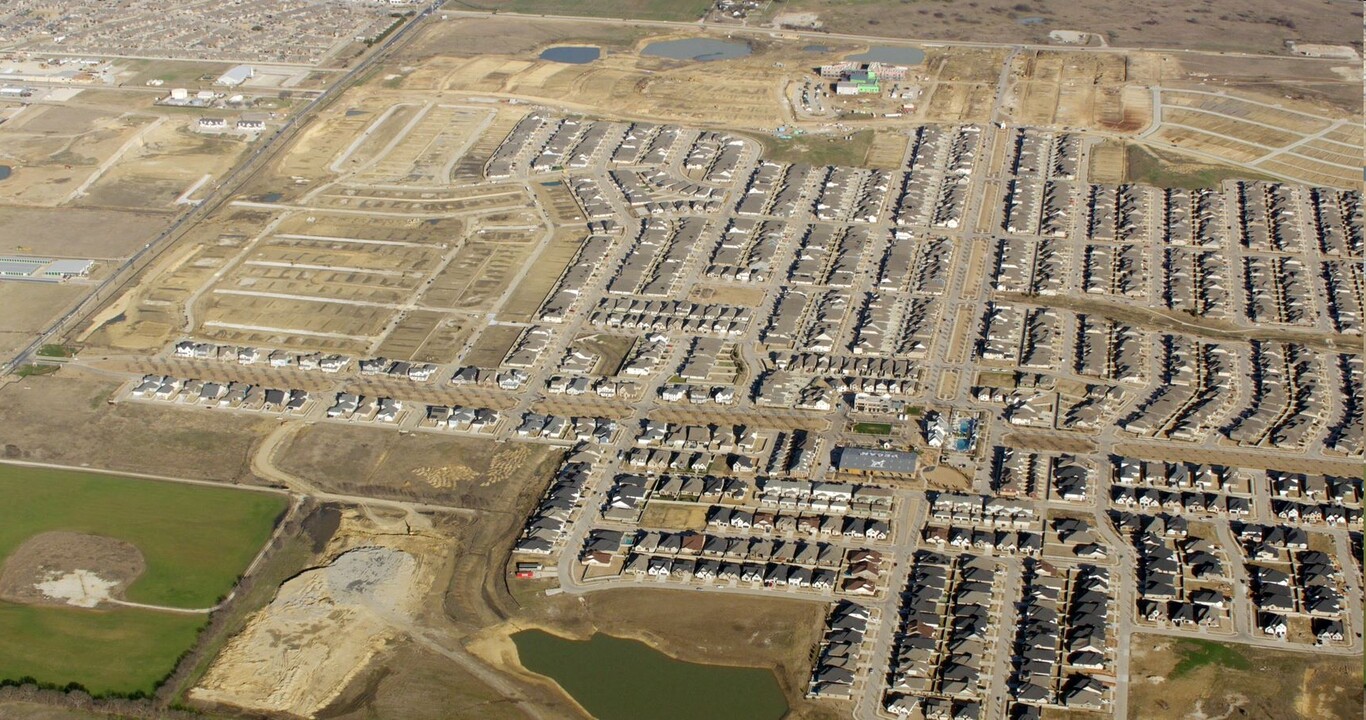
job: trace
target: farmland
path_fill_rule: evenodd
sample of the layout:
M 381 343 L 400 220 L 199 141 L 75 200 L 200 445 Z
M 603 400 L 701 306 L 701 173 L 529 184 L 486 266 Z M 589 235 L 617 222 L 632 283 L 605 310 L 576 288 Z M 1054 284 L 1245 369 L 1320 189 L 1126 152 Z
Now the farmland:
M 0 492 L 7 498 L 7 518 L 0 526 L 0 557 L 6 558 L 4 581 L 13 586 L 12 558 L 35 537 L 76 536 L 130 544 L 140 553 L 145 568 L 140 576 L 129 578 L 126 601 L 150 605 L 194 610 L 212 606 L 229 591 L 268 536 L 285 503 L 282 498 L 262 493 L 175 484 L 72 471 L 7 466 L 0 466 Z M 11 640 L 0 651 L 0 676 L 8 678 L 32 677 L 53 684 L 79 683 L 94 693 L 150 692 L 193 641 L 206 616 L 198 612 L 182 613 L 142 608 L 80 609 L 43 603 L 0 602 L 0 633 Z M 109 572 L 103 566 L 80 568 L 94 574 Z

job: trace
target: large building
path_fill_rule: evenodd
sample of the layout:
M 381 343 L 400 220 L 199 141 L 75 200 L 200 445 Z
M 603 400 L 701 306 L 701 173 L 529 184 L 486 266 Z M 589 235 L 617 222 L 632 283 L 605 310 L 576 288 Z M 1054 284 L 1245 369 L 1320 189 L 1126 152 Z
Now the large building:
M 913 474 L 916 470 L 918 458 L 917 453 L 854 447 L 842 447 L 837 449 L 835 466 L 838 471 L 857 475 L 884 476 L 905 476 Z
M 254 68 L 249 65 L 239 65 L 232 68 L 219 77 L 215 82 L 215 84 L 231 87 L 240 85 L 247 80 L 254 77 Z
M 855 70 L 844 74 L 846 78 L 835 83 L 835 90 L 837 95 L 879 94 L 881 90 L 877 73 L 872 70 Z
M 93 261 L 85 259 L 59 259 L 25 256 L 0 256 L 0 279 L 10 279 L 47 282 L 58 282 L 70 279 L 87 277 L 94 265 Z

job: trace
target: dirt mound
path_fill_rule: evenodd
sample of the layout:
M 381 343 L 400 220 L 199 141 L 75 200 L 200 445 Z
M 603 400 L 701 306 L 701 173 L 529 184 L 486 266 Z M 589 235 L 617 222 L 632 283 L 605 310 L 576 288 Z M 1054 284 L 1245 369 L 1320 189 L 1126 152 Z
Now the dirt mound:
M 417 608 L 428 584 L 415 554 L 393 547 L 373 545 L 354 548 L 337 556 L 330 564 L 301 574 L 282 585 L 273 602 L 255 615 L 246 629 L 231 640 L 191 695 L 194 699 L 271 712 L 310 716 L 327 704 L 385 646 L 400 635 Z
M 108 537 L 72 532 L 54 531 L 34 535 L 13 551 L 0 569 L 0 599 L 16 603 L 94 607 L 112 597 L 117 597 L 146 570 L 145 559 L 137 547 L 128 542 Z

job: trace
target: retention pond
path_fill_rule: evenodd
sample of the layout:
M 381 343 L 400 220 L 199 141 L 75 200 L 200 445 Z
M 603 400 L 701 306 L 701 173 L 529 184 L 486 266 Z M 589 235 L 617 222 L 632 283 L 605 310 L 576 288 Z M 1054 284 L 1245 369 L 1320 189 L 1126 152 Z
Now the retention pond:
M 586 711 L 599 720 L 699 720 L 778 720 L 789 710 L 774 673 L 765 669 L 688 663 L 676 660 L 640 642 L 597 633 L 586 641 L 569 640 L 536 629 L 512 635 L 523 667 L 554 680 Z
M 906 66 L 922 64 L 926 54 L 919 48 L 895 46 L 873 46 L 866 52 L 848 56 L 846 60 L 865 63 L 872 62 Z
M 643 55 L 669 58 L 679 60 L 709 61 L 731 59 L 747 56 L 752 52 L 750 46 L 742 42 L 731 42 L 705 38 L 690 38 L 684 39 L 652 42 L 641 51 Z
M 597 60 L 601 55 L 600 48 L 592 46 L 560 46 L 546 49 L 539 55 L 539 59 L 555 62 L 570 64 L 586 64 Z

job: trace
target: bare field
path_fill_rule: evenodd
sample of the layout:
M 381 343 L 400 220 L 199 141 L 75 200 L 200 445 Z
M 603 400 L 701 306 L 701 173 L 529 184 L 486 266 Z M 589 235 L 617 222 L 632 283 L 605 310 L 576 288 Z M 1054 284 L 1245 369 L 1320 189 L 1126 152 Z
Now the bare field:
M 1308 720 L 1355 720 L 1360 717 L 1363 699 L 1361 658 L 1339 658 L 1302 653 L 1285 653 L 1235 645 L 1222 645 L 1230 651 L 1217 654 L 1212 662 L 1196 663 L 1182 659 L 1195 649 L 1188 641 L 1138 635 L 1133 640 L 1129 707 L 1137 718 L 1257 717 Z
M 395 647 L 377 660 L 328 706 L 315 715 L 322 720 L 369 720 L 375 717 L 404 718 L 410 720 L 519 720 L 525 717 L 523 710 L 456 663 L 434 651 L 411 642 L 400 640 Z
M 0 389 L 0 421 L 7 429 L 3 450 L 5 457 L 19 460 L 99 467 L 117 471 L 138 472 L 224 481 L 247 480 L 249 451 L 271 421 L 206 410 L 198 412 L 173 412 L 140 403 L 107 404 L 117 385 L 68 367 L 53 375 L 24 379 Z
M 489 440 L 422 433 L 399 435 L 388 430 L 330 425 L 313 425 L 301 432 L 279 456 L 281 468 L 337 492 L 422 500 L 485 510 L 498 509 L 497 496 L 524 478 L 545 478 L 561 451 L 545 445 L 522 443 L 495 443 Z
M 5 309 L 0 315 L 0 351 L 12 352 L 25 346 L 52 321 L 87 292 L 89 288 L 79 285 L 69 284 L 4 281 L 0 283 L 0 306 Z
M 400 51 L 395 60 L 396 64 L 409 64 L 440 55 L 526 54 L 548 44 L 589 42 L 605 46 L 610 49 L 628 49 L 648 31 L 640 28 L 581 22 L 549 22 L 528 18 L 501 17 L 469 18 L 450 23 L 428 25 L 419 37 Z
M 505 356 L 522 332 L 522 328 L 514 326 L 495 326 L 486 326 L 479 334 L 473 345 L 461 362 L 465 365 L 483 367 L 495 367 L 500 364 Z
M 1312 38 L 1334 44 L 1360 44 L 1361 9 L 1347 0 L 1270 2 L 1265 0 L 1228 7 L 1167 0 L 1136 4 L 1108 0 L 1086 3 L 1073 3 L 1054 0 L 1020 3 L 1007 0 L 978 0 L 977 5 L 967 6 L 876 0 L 857 2 L 837 2 L 830 0 L 790 0 L 779 7 L 784 13 L 816 12 L 823 28 L 835 33 L 853 33 L 901 39 L 910 38 L 1046 43 L 1051 29 L 1104 30 L 1110 45 L 1207 49 L 1282 54 L 1286 36 Z M 1043 18 L 1039 24 L 1021 24 L 1023 18 Z
M 75 204 L 86 206 L 169 210 L 182 192 L 205 174 L 222 175 L 233 165 L 248 143 L 230 136 L 212 137 L 191 131 L 192 118 L 183 114 L 163 114 L 157 109 L 111 107 L 95 102 L 101 98 L 83 94 L 63 105 L 34 105 L 0 128 L 0 139 L 5 145 L 5 158 L 15 171 L 5 184 L 7 201 L 44 206 Z
M 501 319 L 518 322 L 531 321 L 542 303 L 580 248 L 584 239 L 580 231 L 566 229 L 557 231 L 518 285 L 514 289 L 499 314 Z

